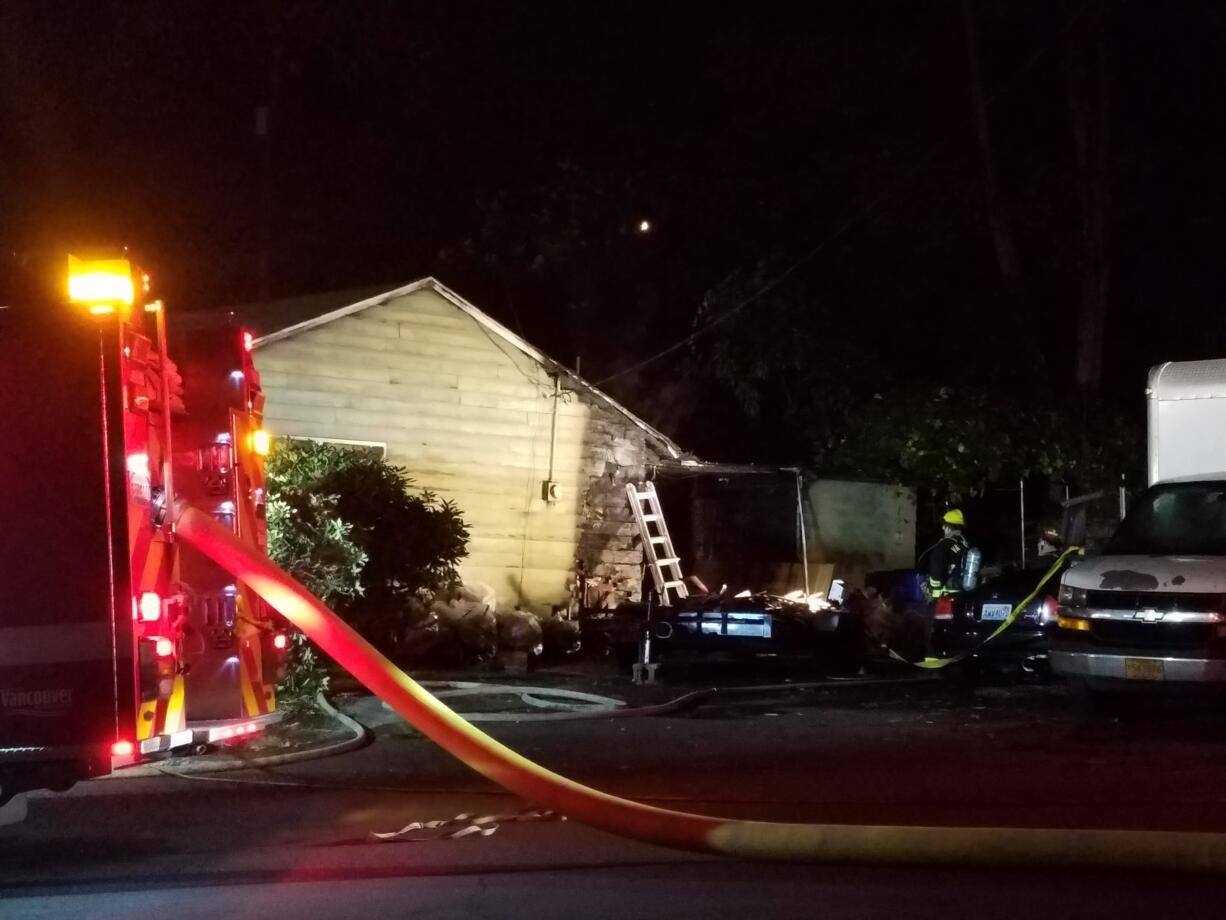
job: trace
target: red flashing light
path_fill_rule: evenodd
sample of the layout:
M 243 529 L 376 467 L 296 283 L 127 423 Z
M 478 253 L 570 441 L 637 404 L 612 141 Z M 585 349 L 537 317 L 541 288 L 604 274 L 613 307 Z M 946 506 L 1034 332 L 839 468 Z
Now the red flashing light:
M 167 638 L 157 638 L 155 641 L 155 653 L 158 658 L 168 658 L 174 655 L 174 644 L 172 640 Z
M 135 453 L 127 456 L 126 461 L 126 467 L 128 472 L 135 479 L 147 483 L 150 477 L 150 461 L 147 453 Z
M 126 740 L 121 740 L 113 743 L 111 747 L 111 752 L 114 757 L 125 757 L 132 756 L 136 750 L 133 742 Z
M 248 733 L 253 733 L 257 731 L 258 727 L 255 723 L 248 723 L 245 727 L 245 731 Z
M 155 622 L 160 619 L 162 610 L 162 602 L 160 596 L 154 592 L 146 592 L 141 595 L 139 602 L 140 619 L 144 622 Z
M 288 643 L 288 637 L 283 633 L 274 634 L 273 641 L 273 645 L 276 650 L 286 650 Z
M 249 352 L 253 351 L 254 341 L 254 337 L 252 332 L 243 330 L 242 337 L 244 351 Z

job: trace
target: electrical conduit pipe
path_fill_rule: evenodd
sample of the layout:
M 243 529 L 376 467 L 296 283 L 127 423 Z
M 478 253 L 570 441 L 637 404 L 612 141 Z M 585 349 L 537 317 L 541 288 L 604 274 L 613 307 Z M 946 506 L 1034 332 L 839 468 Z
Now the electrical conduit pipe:
M 526 799 L 600 829 L 650 843 L 730 857 L 827 863 L 900 864 L 966 867 L 1118 868 L 1151 871 L 1226 872 L 1226 834 L 1076 829 L 973 828 L 780 823 L 723 819 L 648 806 L 593 789 L 540 767 L 463 720 L 395 666 L 297 582 L 198 509 L 187 508 L 178 520 L 177 535 L 241 580 L 426 736 L 487 778 Z

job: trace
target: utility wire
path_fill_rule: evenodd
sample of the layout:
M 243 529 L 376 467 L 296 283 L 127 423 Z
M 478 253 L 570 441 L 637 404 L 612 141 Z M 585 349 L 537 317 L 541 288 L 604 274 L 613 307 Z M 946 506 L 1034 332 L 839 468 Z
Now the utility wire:
M 672 354 L 713 330 L 783 283 L 796 271 L 812 260 L 856 225 L 872 216 L 876 209 L 887 200 L 907 188 L 949 144 L 952 135 L 948 134 L 932 146 L 929 150 L 895 187 L 879 194 L 865 206 L 842 223 L 829 235 L 748 296 L 684 337 L 647 358 L 621 369 L 595 382 L 594 386 L 602 386 L 608 382 L 652 364 Z M 1088 0 L 1074 11 L 1061 29 L 1035 51 L 985 103 L 985 108 L 989 108 L 1001 97 L 1014 89 L 1025 75 L 1060 41 L 1065 37 L 1086 11 L 1092 0 Z

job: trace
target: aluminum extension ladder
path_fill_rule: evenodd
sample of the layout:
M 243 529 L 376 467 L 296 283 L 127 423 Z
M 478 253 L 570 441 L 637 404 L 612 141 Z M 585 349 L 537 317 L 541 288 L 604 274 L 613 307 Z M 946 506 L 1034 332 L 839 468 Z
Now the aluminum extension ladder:
M 653 583 L 662 605 L 671 606 L 669 591 L 674 591 L 678 601 L 687 597 L 689 593 L 680 568 L 680 560 L 675 551 L 653 481 L 644 482 L 642 490 L 633 483 L 626 485 L 628 498 L 641 535 L 645 559 L 652 576 Z M 651 524 L 656 524 L 654 533 Z

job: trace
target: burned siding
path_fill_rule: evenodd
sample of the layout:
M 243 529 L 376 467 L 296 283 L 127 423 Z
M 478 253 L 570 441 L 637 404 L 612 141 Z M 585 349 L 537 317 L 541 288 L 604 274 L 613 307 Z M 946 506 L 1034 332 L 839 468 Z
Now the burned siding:
M 642 430 L 608 408 L 592 412 L 590 423 L 592 436 L 589 454 L 588 481 L 583 500 L 581 530 L 578 555 L 578 573 L 586 582 L 585 605 L 599 607 L 611 607 L 622 601 L 639 599 L 641 590 L 643 554 L 640 536 L 626 494 L 627 483 L 640 483 L 650 477 L 662 458 L 661 453 Z

